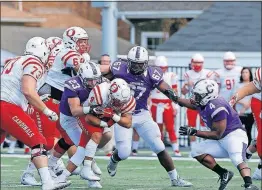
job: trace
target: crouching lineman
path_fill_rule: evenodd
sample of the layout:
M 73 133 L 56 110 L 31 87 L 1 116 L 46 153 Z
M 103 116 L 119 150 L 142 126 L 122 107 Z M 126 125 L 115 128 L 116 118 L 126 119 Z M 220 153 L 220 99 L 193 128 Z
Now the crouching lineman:
M 185 187 L 192 186 L 192 184 L 180 178 L 174 166 L 174 164 L 170 156 L 166 150 L 164 144 L 161 139 L 160 131 L 158 125 L 153 120 L 147 106 L 147 99 L 149 98 L 150 92 L 155 88 L 157 88 L 172 100 L 175 96 L 173 90 L 167 83 L 163 81 L 163 74 L 160 68 L 148 66 L 148 59 L 149 61 L 148 51 L 143 47 L 139 46 L 135 46 L 128 52 L 127 61 L 123 60 L 119 60 L 113 63 L 110 68 L 108 67 L 101 67 L 102 72 L 107 73 L 113 77 L 111 78 L 122 78 L 128 83 L 136 100 L 136 108 L 132 115 L 132 125 L 138 133 L 150 147 L 153 152 L 157 154 L 159 161 L 168 173 L 172 186 L 176 186 Z M 115 123 L 114 127 L 115 131 L 116 150 L 111 157 L 110 161 L 107 168 L 110 175 L 115 176 L 119 161 L 127 159 L 131 152 L 132 128 L 127 129 Z
M 45 138 L 47 143 L 45 147 L 46 151 L 50 151 L 53 147 L 60 137 L 60 133 L 56 127 L 58 121 L 54 122 L 49 120 L 44 114 L 30 106 L 29 105 L 27 112 L 37 125 L 39 131 Z M 45 79 L 48 73 L 54 62 L 54 60 L 56 56 L 60 51 L 63 47 L 63 43 L 61 38 L 57 37 L 50 37 L 46 39 L 46 43 L 47 45 L 50 50 L 50 54 L 45 68 L 46 68 L 43 78 Z M 40 186 L 42 184 L 38 182 L 37 182 L 34 176 L 34 172 L 35 168 L 34 164 L 30 160 L 28 165 L 26 169 L 23 173 L 21 177 L 21 184 L 26 185 L 36 186 Z M 43 83 L 38 85 L 37 90 L 41 89 L 39 95 L 41 99 L 45 104 L 48 107 L 54 111 L 54 112 L 59 113 L 58 108 L 58 101 L 49 98 L 50 94 L 47 94 L 50 92 L 45 92 L 45 90 L 41 88 L 45 80 L 42 80 Z
M 250 153 L 249 157 L 251 157 L 253 151 L 251 149 L 257 149 L 258 154 L 260 158 L 260 162 L 253 175 L 253 179 L 262 180 L 262 131 L 262 127 L 261 122 L 262 124 L 261 118 L 262 120 L 261 102 L 261 88 L 262 84 L 261 67 L 256 70 L 255 74 L 255 78 L 254 80 L 237 91 L 235 95 L 231 98 L 230 104 L 233 106 L 237 102 L 244 98 L 246 96 L 251 95 L 256 93 L 260 93 L 257 97 L 260 98 L 260 103 L 256 103 L 256 107 L 252 106 L 252 108 L 253 114 L 257 124 L 258 135 L 257 136 L 257 140 L 255 144 L 255 148 L 251 143 L 250 147 L 247 149 L 247 153 Z
M 219 190 L 224 190 L 234 174 L 226 169 L 219 166 L 213 158 L 222 158 L 229 157 L 234 165 L 239 171 L 244 181 L 244 186 L 245 190 L 259 190 L 256 186 L 252 185 L 252 180 L 250 176 L 250 169 L 246 163 L 244 157 L 248 142 L 248 138 L 237 113 L 233 109 L 226 100 L 218 96 L 218 84 L 212 80 L 202 79 L 195 83 L 193 90 L 191 99 L 184 99 L 177 97 L 177 102 L 180 106 L 184 106 L 194 110 L 198 110 L 203 120 L 210 129 L 212 131 L 201 131 L 191 127 L 185 126 L 180 127 L 179 132 L 182 135 L 197 136 L 208 140 L 200 142 L 192 149 L 191 156 L 205 166 L 218 174 L 221 180 Z
M 38 130 L 36 125 L 32 119 L 25 112 L 27 109 L 28 103 L 47 116 L 50 120 L 54 121 L 58 120 L 57 114 L 48 108 L 46 106 L 41 100 L 36 90 L 38 84 L 42 82 L 45 71 L 45 67 L 50 51 L 46 45 L 45 39 L 38 37 L 34 37 L 27 42 L 24 56 L 21 56 L 11 60 L 6 64 L 1 75 L 1 110 L 5 110 L 1 112 L 1 143 L 4 140 L 6 133 L 10 134 L 31 148 L 31 157 L 32 161 L 38 170 L 41 180 L 43 190 L 49 190 L 67 187 L 71 184 L 68 182 L 63 182 L 55 183 L 52 179 L 48 170 L 48 160 L 46 150 L 45 151 L 46 140 Z
M 68 79 L 65 83 L 65 87 L 62 96 L 60 104 L 60 122 L 62 129 L 61 133 L 63 140 L 58 141 L 55 150 L 51 156 L 57 160 L 73 145 L 84 147 L 86 146 L 87 140 L 85 140 L 85 134 L 84 132 L 87 128 L 81 117 L 90 112 L 92 112 L 93 108 L 88 106 L 82 106 L 83 102 L 87 100 L 92 89 L 95 85 L 101 83 L 102 80 L 101 73 L 98 66 L 91 62 L 86 61 L 86 62 L 80 65 L 78 72 L 78 76 Z M 93 187 L 97 185 L 96 181 L 100 179 L 93 174 L 93 178 L 89 178 L 90 181 L 89 186 Z M 96 174 L 101 175 L 101 171 L 98 167 L 94 161 L 92 163 L 92 169 Z M 70 159 L 74 165 L 78 166 L 83 162 L 75 156 Z M 108 139 L 107 142 L 111 139 L 110 131 L 105 131 L 104 136 L 110 135 L 110 138 L 104 138 Z M 81 172 L 80 176 L 86 180 L 85 173 Z M 84 155 L 85 153 L 84 149 L 83 151 Z M 72 172 L 76 169 L 75 167 Z
M 71 159 L 67 167 L 67 170 L 60 175 L 59 178 L 62 178 L 62 181 L 66 180 L 77 166 L 84 161 L 84 166 L 81 172 L 81 176 L 86 180 L 90 180 L 90 179 L 99 181 L 101 177 L 94 176 L 91 166 L 92 161 L 94 157 L 98 146 L 101 140 L 104 128 L 111 127 L 115 122 L 122 126 L 126 128 L 130 128 L 132 121 L 132 116 L 131 114 L 134 109 L 136 105 L 135 98 L 131 96 L 130 89 L 127 83 L 122 79 L 114 79 L 111 83 L 105 82 L 98 85 L 94 87 L 89 96 L 87 101 L 82 105 L 87 108 L 94 107 L 93 111 L 86 115 L 86 121 L 89 125 L 87 126 L 88 142 L 84 151 L 84 147 L 78 146 L 78 149 L 76 153 Z M 97 188 L 102 188 L 102 186 L 97 182 Z M 73 159 L 78 159 L 79 161 L 77 164 Z

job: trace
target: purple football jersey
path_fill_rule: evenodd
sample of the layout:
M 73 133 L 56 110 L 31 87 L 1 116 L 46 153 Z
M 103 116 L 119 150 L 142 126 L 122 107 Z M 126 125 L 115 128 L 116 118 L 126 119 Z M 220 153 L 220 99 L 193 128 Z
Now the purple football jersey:
M 60 102 L 60 106 L 59 108 L 61 113 L 68 116 L 72 116 L 72 115 L 68 102 L 68 98 L 71 98 L 78 97 L 80 100 L 81 105 L 88 97 L 92 89 L 86 89 L 83 85 L 81 79 L 77 76 L 78 77 L 73 77 L 69 79 L 65 82 L 64 91 Z
M 241 121 L 237 113 L 229 104 L 224 98 L 220 97 L 216 98 L 218 99 L 210 100 L 208 103 L 204 108 L 205 109 L 200 109 L 199 107 L 200 115 L 201 117 L 207 126 L 208 127 L 212 130 L 212 123 L 215 122 L 225 119 L 227 120 L 227 125 L 225 131 L 222 136 L 223 137 L 224 137 L 231 132 L 236 130 L 237 129 L 241 129 L 245 130 L 242 125 Z
M 128 68 L 127 61 L 123 60 L 118 60 L 112 64 L 110 68 L 114 78 L 121 78 L 125 80 L 129 85 L 134 96 L 136 100 L 136 106 L 135 110 L 139 110 L 143 109 L 148 110 L 147 104 L 147 100 L 150 95 L 150 92 L 160 84 L 163 79 L 163 73 L 161 69 L 157 67 L 155 67 L 149 66 L 143 75 L 134 75 L 129 72 Z

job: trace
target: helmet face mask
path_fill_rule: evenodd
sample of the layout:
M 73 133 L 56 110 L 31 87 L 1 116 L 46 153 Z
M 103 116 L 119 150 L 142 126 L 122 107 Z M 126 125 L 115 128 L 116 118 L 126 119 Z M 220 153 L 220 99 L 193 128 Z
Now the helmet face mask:
M 235 66 L 236 65 L 235 60 L 224 60 L 224 67 L 229 70 L 233 69 Z
M 147 61 L 142 63 L 137 62 L 130 60 L 128 60 L 128 65 L 130 73 L 134 75 L 140 75 L 144 73 L 148 66 L 148 62 Z
M 192 62 L 191 65 L 192 65 L 192 69 L 196 72 L 200 72 L 202 70 L 203 66 L 203 62 Z
M 91 47 L 88 42 L 88 39 L 84 38 L 80 39 L 78 39 L 76 43 L 76 50 L 81 54 L 88 53 L 90 51 Z
M 91 79 L 86 78 L 82 78 L 84 86 L 85 86 L 85 88 L 91 89 L 95 87 L 96 85 L 101 83 L 102 78 L 100 77 L 98 78 L 89 78 Z

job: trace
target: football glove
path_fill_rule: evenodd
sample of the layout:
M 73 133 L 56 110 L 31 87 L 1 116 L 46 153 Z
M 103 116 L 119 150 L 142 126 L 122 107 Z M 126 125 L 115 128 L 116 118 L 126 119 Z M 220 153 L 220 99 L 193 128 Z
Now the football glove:
M 43 111 L 43 115 L 44 113 L 49 119 L 49 120 L 53 121 L 57 121 L 58 119 L 58 115 L 53 111 L 46 107 Z
M 102 110 L 103 114 L 102 116 L 106 118 L 112 118 L 114 114 L 114 112 L 112 108 L 105 108 Z
M 195 136 L 197 132 L 198 131 L 194 128 L 187 126 L 181 126 L 179 129 L 179 133 L 180 135 L 184 135 Z
M 89 113 L 97 117 L 101 116 L 103 113 L 103 108 L 100 106 L 90 106 L 90 110 Z

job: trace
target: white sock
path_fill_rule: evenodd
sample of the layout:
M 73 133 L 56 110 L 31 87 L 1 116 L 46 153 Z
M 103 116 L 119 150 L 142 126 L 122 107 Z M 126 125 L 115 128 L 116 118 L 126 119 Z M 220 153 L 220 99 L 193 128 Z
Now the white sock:
M 173 143 L 172 146 L 173 151 L 179 151 L 179 148 L 178 143 Z
M 51 154 L 48 161 L 48 165 L 50 166 L 54 166 L 58 163 L 56 162 L 61 158 L 58 158 L 54 156 Z
M 178 178 L 178 175 L 176 169 L 173 170 L 168 172 L 168 174 L 170 178 L 171 181 Z
M 88 166 L 91 167 L 92 161 L 93 160 L 84 160 L 84 166 Z
M 66 176 L 66 178 L 70 176 L 72 174 L 66 169 L 64 169 L 62 174 Z
M 99 144 L 95 143 L 92 139 L 90 139 L 85 148 L 85 156 L 88 157 L 94 158 L 98 145 Z
M 33 173 L 36 168 L 33 162 L 30 160 L 26 170 L 25 169 L 24 173 Z
M 134 150 L 138 150 L 139 142 L 140 141 L 132 141 L 132 149 Z
M 38 170 L 41 180 L 42 184 L 45 183 L 49 183 L 50 179 L 51 181 L 52 179 L 49 172 L 48 167 L 41 167 L 43 168 L 39 168 Z
M 18 141 L 10 141 L 9 149 L 11 150 L 15 150 L 14 149 L 16 145 L 16 142 Z

